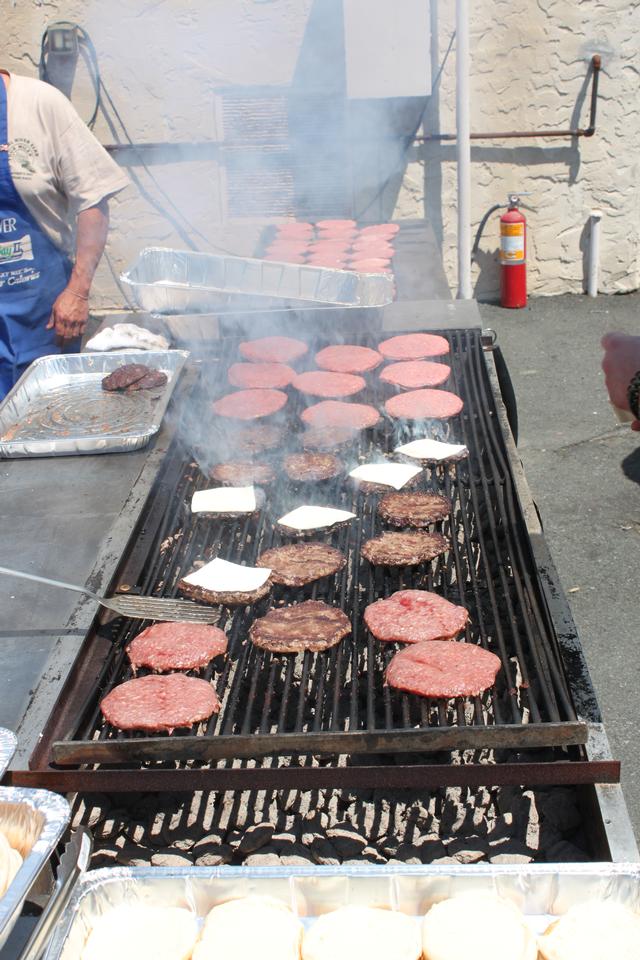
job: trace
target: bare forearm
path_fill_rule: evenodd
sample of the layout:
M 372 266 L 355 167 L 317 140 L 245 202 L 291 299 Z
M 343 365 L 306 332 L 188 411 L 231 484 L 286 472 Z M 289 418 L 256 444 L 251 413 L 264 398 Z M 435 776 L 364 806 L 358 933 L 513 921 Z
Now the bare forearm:
M 68 288 L 83 297 L 88 297 L 95 272 L 105 248 L 109 221 L 107 200 L 82 212 L 77 217 L 76 257 Z

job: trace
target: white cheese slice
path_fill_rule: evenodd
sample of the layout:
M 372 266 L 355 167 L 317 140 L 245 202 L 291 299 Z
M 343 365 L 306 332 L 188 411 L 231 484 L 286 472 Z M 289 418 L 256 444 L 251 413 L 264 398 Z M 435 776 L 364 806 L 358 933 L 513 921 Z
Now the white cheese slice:
M 183 578 L 188 583 L 215 592 L 252 592 L 262 587 L 269 577 L 272 570 L 265 568 L 258 568 L 239 565 L 217 558 Z
M 409 465 L 396 463 L 368 463 L 360 466 L 350 471 L 349 476 L 357 480 L 385 485 L 399 490 L 413 478 L 421 472 L 421 468 Z
M 463 445 L 447 443 L 428 438 L 413 441 L 395 448 L 395 452 L 403 454 L 416 459 L 427 460 L 434 460 L 443 461 L 453 457 L 468 456 L 468 449 Z
M 201 512 L 212 513 L 236 513 L 253 512 L 256 508 L 256 498 L 253 486 L 247 487 L 220 487 L 197 491 L 193 494 L 191 509 L 193 513 Z
M 328 527 L 355 518 L 355 514 L 347 511 L 326 507 L 305 505 L 297 508 L 280 518 L 277 522 L 282 525 L 300 530 L 308 530 Z

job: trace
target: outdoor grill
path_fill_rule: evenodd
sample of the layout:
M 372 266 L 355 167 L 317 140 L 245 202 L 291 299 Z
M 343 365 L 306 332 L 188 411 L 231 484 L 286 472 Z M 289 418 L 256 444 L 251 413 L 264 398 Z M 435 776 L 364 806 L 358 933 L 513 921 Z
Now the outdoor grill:
M 425 468 L 420 486 L 449 496 L 453 511 L 440 527 L 452 544 L 448 554 L 415 569 L 372 568 L 360 555 L 361 543 L 382 527 L 375 510 L 379 496 L 357 490 L 347 478 L 303 488 L 279 476 L 259 517 L 226 523 L 191 516 L 192 492 L 209 484 L 193 453 L 208 467 L 211 455 L 209 401 L 227 390 L 226 369 L 237 357 L 237 339 L 221 340 L 217 356 L 203 360 L 200 377 L 183 407 L 197 411 L 204 430 L 186 444 L 179 428 L 121 563 L 114 587 L 162 596 L 176 596 L 178 580 L 198 561 L 217 557 L 252 565 L 261 551 L 290 540 L 275 529 L 275 519 L 300 503 L 328 504 L 353 511 L 359 519 L 333 533 L 313 535 L 337 546 L 349 559 L 344 571 L 299 590 L 276 586 L 270 599 L 233 611 L 222 608 L 219 623 L 227 630 L 230 650 L 222 668 L 216 660 L 203 676 L 213 679 L 222 703 L 220 714 L 189 731 L 153 736 L 120 733 L 104 723 L 98 704 L 107 691 L 132 676 L 124 647 L 145 624 L 119 619 L 93 629 L 61 694 L 31 764 L 49 784 L 121 784 L 132 788 L 170 775 L 172 784 L 250 784 L 286 785 L 300 778 L 317 786 L 366 781 L 366 772 L 377 770 L 373 778 L 395 783 L 430 768 L 436 783 L 487 782 L 486 761 L 493 763 L 490 782 L 523 782 L 521 760 L 541 761 L 570 782 L 600 782 L 612 778 L 611 770 L 586 760 L 580 745 L 587 742 L 588 726 L 576 714 L 554 625 L 540 583 L 505 446 L 478 330 L 448 331 L 452 372 L 448 386 L 465 400 L 463 413 L 447 423 L 432 422 L 440 437 L 467 445 L 469 460 Z M 397 647 L 374 640 L 363 626 L 362 613 L 366 604 L 408 586 L 433 590 L 470 610 L 466 640 L 493 649 L 503 662 L 495 686 L 480 697 L 443 702 L 400 693 L 384 686 L 384 669 Z M 318 598 L 343 609 L 352 619 L 352 635 L 325 654 L 273 655 L 253 647 L 247 636 L 250 623 L 273 605 Z M 338 451 L 347 470 L 424 433 L 424 423 L 413 425 L 384 418 L 379 426 L 361 434 L 357 447 Z M 381 406 L 391 390 L 373 373 L 360 400 Z M 300 430 L 301 398 L 292 396 L 286 410 L 288 431 Z M 397 754 L 406 754 L 408 767 L 388 763 Z M 354 340 L 374 347 L 378 339 L 362 335 Z M 526 775 L 542 777 L 532 761 Z M 283 453 L 265 454 L 277 465 Z M 369 766 L 375 754 L 382 766 Z

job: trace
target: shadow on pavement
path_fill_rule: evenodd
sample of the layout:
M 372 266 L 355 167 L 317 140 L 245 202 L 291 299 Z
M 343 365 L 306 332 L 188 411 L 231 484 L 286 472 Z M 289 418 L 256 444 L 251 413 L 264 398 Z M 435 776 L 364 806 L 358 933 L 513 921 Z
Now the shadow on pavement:
M 640 485 L 640 447 L 639 447 L 622 460 L 621 464 L 623 472 L 627 478 Z

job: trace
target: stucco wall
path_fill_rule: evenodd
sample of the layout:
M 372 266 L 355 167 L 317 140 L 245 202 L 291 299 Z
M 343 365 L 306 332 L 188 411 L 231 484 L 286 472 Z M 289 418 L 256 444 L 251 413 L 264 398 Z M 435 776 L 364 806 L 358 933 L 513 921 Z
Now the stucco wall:
M 471 203 L 474 232 L 485 211 L 514 191 L 530 191 L 528 269 L 529 291 L 540 295 L 581 291 L 585 288 L 589 212 L 594 207 L 602 210 L 600 289 L 609 293 L 630 291 L 640 284 L 640 102 L 638 95 L 640 60 L 640 5 L 626 0 L 582 0 L 472 0 L 470 31 L 471 71 L 471 131 L 476 132 L 517 129 L 587 127 L 589 118 L 590 85 L 585 80 L 592 54 L 602 55 L 596 136 L 589 138 L 472 141 Z M 455 145 L 428 144 L 413 152 L 397 207 L 401 216 L 412 216 L 424 210 L 441 232 L 445 267 L 454 290 L 457 275 Z M 428 132 L 455 132 L 455 43 L 427 115 Z M 499 291 L 498 244 L 498 214 L 489 222 L 481 246 L 481 255 L 471 274 L 476 296 L 490 297 Z M 433 71 L 437 73 L 454 28 L 454 3 L 432 4 Z
M 471 6 L 472 129 L 476 131 L 544 126 L 587 125 L 589 88 L 585 81 L 591 54 L 603 54 L 597 136 L 586 140 L 483 141 L 472 146 L 472 214 L 475 227 L 487 208 L 514 190 L 531 191 L 529 268 L 530 292 L 547 294 L 583 290 L 589 209 L 603 209 L 601 288 L 609 293 L 637 288 L 640 279 L 639 192 L 640 105 L 637 98 L 640 6 L 621 0 L 582 2 L 567 0 L 473 0 Z M 46 3 L 4 0 L 3 57 L 8 69 L 35 76 L 42 29 L 57 19 L 76 21 L 88 30 L 96 46 L 102 75 L 129 135 L 134 141 L 216 140 L 220 134 L 214 106 L 215 93 L 232 84 L 289 84 L 310 14 L 319 7 L 310 0 L 108 0 L 50 0 Z M 119 157 L 133 179 L 131 188 L 113 203 L 108 261 L 103 261 L 95 288 L 95 306 L 122 305 L 123 296 L 112 279 L 145 244 L 184 246 L 185 236 L 194 236 L 201 247 L 250 253 L 260 224 L 229 220 L 226 214 L 223 164 L 196 151 L 144 154 L 146 169 L 135 150 Z M 396 207 L 396 217 L 428 216 L 442 240 L 444 263 L 453 289 L 456 285 L 456 189 L 455 144 L 429 143 L 412 148 Z M 455 131 L 455 43 L 425 115 L 427 130 Z M 497 221 L 494 217 L 485 234 L 480 261 L 472 270 L 476 294 L 485 297 L 497 292 Z M 431 76 L 436 76 L 454 28 L 452 2 L 432 0 Z M 94 128 L 102 142 L 112 142 L 123 129 L 109 104 Z M 92 96 L 80 65 L 72 98 L 85 117 L 90 113 Z

